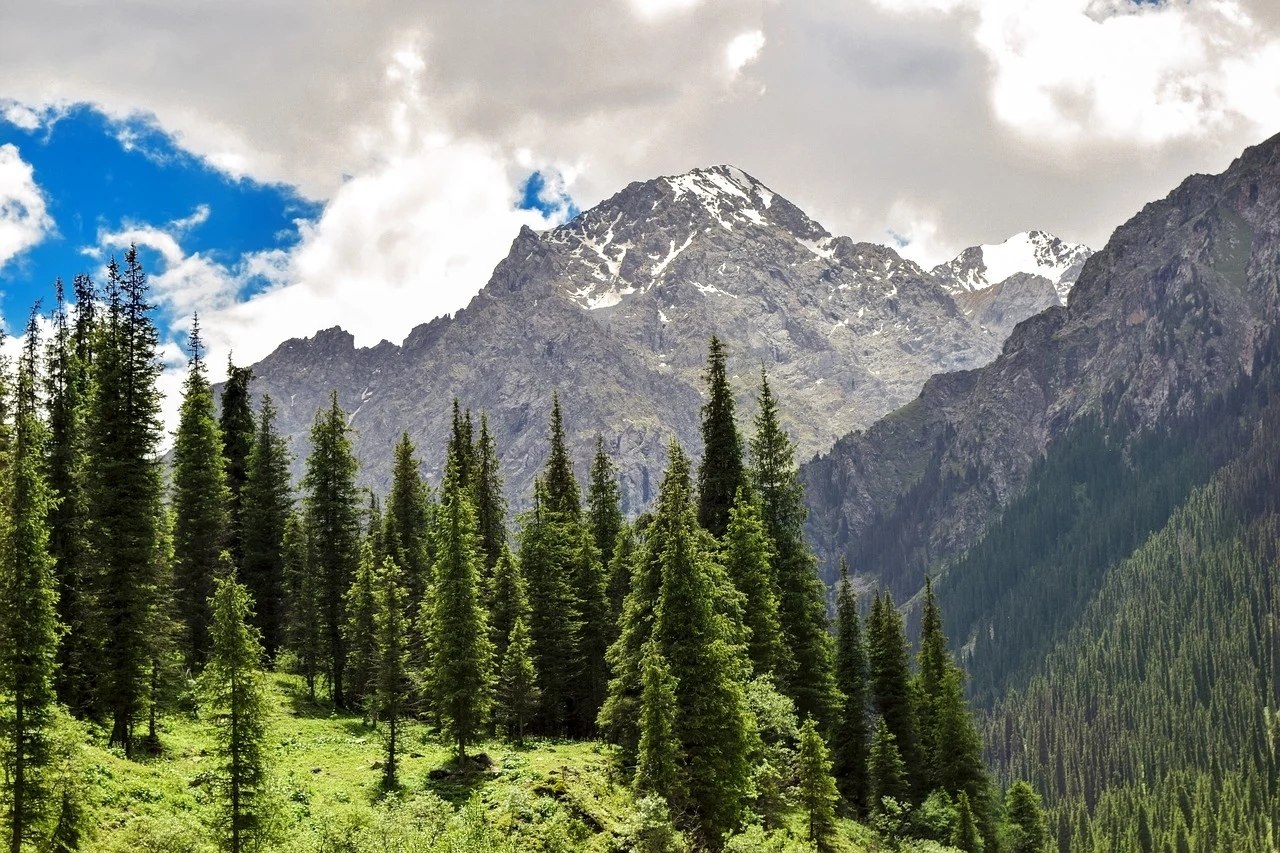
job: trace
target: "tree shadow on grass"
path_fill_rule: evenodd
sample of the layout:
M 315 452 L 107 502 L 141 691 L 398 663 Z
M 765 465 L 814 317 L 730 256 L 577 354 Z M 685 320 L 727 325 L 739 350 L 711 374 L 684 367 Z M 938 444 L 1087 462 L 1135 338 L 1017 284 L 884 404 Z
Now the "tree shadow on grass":
M 498 776 L 498 767 L 484 752 L 473 756 L 469 756 L 460 762 L 456 758 L 428 772 L 422 788 L 455 806 L 459 806 L 469 800 L 472 795 Z

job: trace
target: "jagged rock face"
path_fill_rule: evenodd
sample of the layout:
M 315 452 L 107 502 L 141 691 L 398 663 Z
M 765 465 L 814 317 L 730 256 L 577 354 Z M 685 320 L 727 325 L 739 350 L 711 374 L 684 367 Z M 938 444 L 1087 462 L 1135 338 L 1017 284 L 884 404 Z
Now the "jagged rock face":
M 349 412 L 366 483 L 382 490 L 388 485 L 391 448 L 403 429 L 415 440 L 429 475 L 438 478 L 453 398 L 489 415 L 503 461 L 509 495 L 516 506 L 527 502 L 533 478 L 544 462 L 545 428 L 553 388 L 561 394 L 572 449 L 583 473 L 596 429 L 604 429 L 607 446 L 621 467 L 629 510 L 639 510 L 655 491 L 669 438 L 676 437 L 696 456 L 700 451 L 698 428 L 707 340 L 715 332 L 728 342 L 730 373 L 747 417 L 762 365 L 768 370 L 804 459 L 913 398 L 931 374 L 983 366 L 997 355 L 1002 339 L 968 320 L 932 275 L 888 248 L 834 237 L 795 206 L 737 168 L 721 166 L 635 184 L 563 226 L 542 234 L 523 229 L 490 280 L 465 310 L 416 328 L 402 344 L 356 350 L 351 336 L 337 329 L 287 343 L 254 367 L 254 391 L 271 393 L 281 407 L 281 425 L 300 460 L 307 452 L 306 430 L 333 387 Z
M 951 295 L 967 319 L 1001 340 L 1007 339 L 1018 323 L 1048 308 L 1063 304 L 1056 285 L 1049 278 L 1029 273 L 1016 273 L 995 284 L 977 291 L 960 290 Z
M 920 587 L 923 568 L 943 562 L 976 540 L 995 511 L 1018 493 L 1031 466 L 1074 419 L 1097 411 L 1142 428 L 1156 428 L 1169 414 L 1193 411 L 1252 365 L 1257 342 L 1275 326 L 1280 308 L 1280 136 L 1247 151 L 1221 176 L 1192 176 L 1164 200 L 1150 204 L 1114 233 L 1107 246 L 1087 261 L 1066 307 L 1050 308 L 1018 326 L 995 362 L 980 370 L 932 379 L 915 401 L 866 430 L 849 435 L 803 469 L 811 506 L 810 533 L 828 559 L 848 553 L 856 569 L 875 574 L 885 567 L 859 564 L 870 541 L 889 542 L 903 556 L 883 573 L 897 594 L 910 594 Z
M 1064 241 L 1044 231 L 1033 230 L 1016 234 L 999 244 L 990 244 L 969 248 L 952 260 L 931 270 L 946 290 L 953 295 L 983 290 L 1003 282 L 1015 274 L 1031 274 L 1047 279 L 1053 284 L 1061 305 L 1065 303 L 1088 258 L 1094 252 L 1089 247 Z

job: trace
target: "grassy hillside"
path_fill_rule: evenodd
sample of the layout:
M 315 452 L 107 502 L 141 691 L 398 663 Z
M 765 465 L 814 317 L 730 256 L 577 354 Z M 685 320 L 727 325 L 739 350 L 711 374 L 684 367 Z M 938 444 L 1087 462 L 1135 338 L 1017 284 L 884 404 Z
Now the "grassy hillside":
M 382 736 L 356 716 L 336 714 L 306 699 L 300 679 L 276 674 L 271 678 L 273 711 L 270 733 L 276 851 L 317 851 L 523 851 L 668 849 L 642 846 L 647 824 L 628 786 L 614 769 L 612 748 L 599 742 L 532 741 L 523 749 L 498 741 L 481 744 L 462 771 L 451 763 L 449 747 L 436 740 L 424 725 L 409 729 L 402 766 L 403 789 L 392 795 L 379 790 Z M 101 738 L 91 737 L 83 756 L 92 831 L 82 850 L 185 853 L 214 851 L 217 814 L 211 728 L 194 714 L 165 717 L 161 729 L 162 753 L 150 760 L 135 763 L 101 747 Z M 732 841 L 729 850 L 805 851 L 803 818 L 795 811 L 774 831 L 751 830 Z M 910 842 L 896 848 L 867 827 L 842 819 L 838 851 L 910 850 L 941 851 L 947 849 L 928 842 Z

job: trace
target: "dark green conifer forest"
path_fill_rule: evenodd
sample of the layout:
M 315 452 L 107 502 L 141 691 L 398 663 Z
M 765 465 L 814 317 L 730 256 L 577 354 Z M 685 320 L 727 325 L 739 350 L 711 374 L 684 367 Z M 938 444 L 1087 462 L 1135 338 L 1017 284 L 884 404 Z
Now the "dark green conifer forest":
M 79 276 L 70 307 L 59 283 L 46 341 L 34 312 L 19 361 L 0 366 L 0 816 L 11 851 L 153 849 L 479 850 L 483 849 L 982 850 L 1270 850 L 1277 839 L 1274 575 L 1277 568 L 1280 381 L 1265 362 L 1206 412 L 1157 435 L 1123 436 L 1115 423 L 1083 422 L 1040 463 L 1031 487 L 963 558 L 926 579 L 906 618 L 889 590 L 859 585 L 876 567 L 841 565 L 838 587 L 826 590 L 803 534 L 805 500 L 779 398 L 762 372 L 745 439 L 726 370 L 732 341 L 710 340 L 700 462 L 673 440 L 655 503 L 635 520 L 624 517 L 607 424 L 600 424 L 592 459 L 573 460 L 563 426 L 572 399 L 548 392 L 545 463 L 525 510 L 511 519 L 488 415 L 455 400 L 448 447 L 417 448 L 405 423 L 386 496 L 361 491 L 349 420 L 336 395 L 315 416 L 302 479 L 295 487 L 273 400 L 254 396 L 250 371 L 234 367 L 217 407 L 195 325 L 172 455 L 161 457 L 157 345 L 144 271 L 132 249 L 101 289 Z M 336 782 L 330 812 L 311 802 L 317 783 L 333 774 L 365 783 Z M 196 794 L 141 795 L 176 772 Z M 424 456 L 444 463 L 441 483 L 424 480 Z M 353 767 L 342 748 L 376 756 Z

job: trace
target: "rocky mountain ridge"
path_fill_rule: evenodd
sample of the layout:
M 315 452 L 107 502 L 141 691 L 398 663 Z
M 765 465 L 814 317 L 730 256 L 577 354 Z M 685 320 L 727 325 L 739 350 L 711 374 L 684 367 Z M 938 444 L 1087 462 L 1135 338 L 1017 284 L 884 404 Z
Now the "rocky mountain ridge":
M 404 429 L 419 447 L 429 477 L 438 477 L 452 399 L 487 413 L 499 447 L 513 505 L 522 505 L 543 462 L 544 429 L 553 388 L 563 397 L 570 444 L 582 472 L 598 425 L 617 425 L 605 442 L 621 467 L 626 502 L 633 512 L 648 502 L 672 435 L 697 455 L 701 379 L 708 337 L 717 333 L 729 344 L 731 377 L 747 415 L 762 365 L 777 388 L 802 457 L 827 449 L 836 438 L 870 423 L 913 398 L 930 375 L 985 365 L 999 352 L 1003 338 L 967 318 L 935 276 L 886 247 L 834 236 L 790 202 L 735 166 L 719 166 L 633 184 L 566 224 L 541 234 L 524 228 L 485 286 L 463 311 L 416 327 L 403 343 L 356 349 L 352 336 L 337 328 L 286 342 L 254 367 L 254 391 L 270 393 L 281 407 L 281 425 L 302 460 L 313 415 L 334 388 L 350 416 L 367 484 L 383 490 L 388 484 L 391 446 Z

